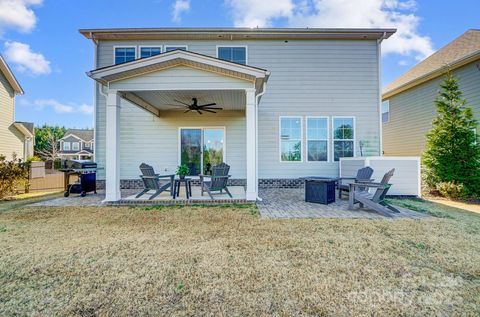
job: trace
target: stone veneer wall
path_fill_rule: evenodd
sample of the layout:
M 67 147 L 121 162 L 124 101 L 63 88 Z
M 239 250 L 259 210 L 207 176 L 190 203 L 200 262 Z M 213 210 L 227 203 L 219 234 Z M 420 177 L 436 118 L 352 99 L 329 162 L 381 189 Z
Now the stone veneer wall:
M 259 179 L 259 188 L 303 188 L 304 184 L 304 181 L 300 179 Z M 125 179 L 120 181 L 120 185 L 121 189 L 143 189 L 143 182 L 139 179 Z M 228 182 L 228 186 L 246 186 L 246 179 L 230 179 Z M 105 180 L 97 180 L 97 189 L 105 189 Z M 198 179 L 192 179 L 192 186 L 200 186 L 200 180 Z

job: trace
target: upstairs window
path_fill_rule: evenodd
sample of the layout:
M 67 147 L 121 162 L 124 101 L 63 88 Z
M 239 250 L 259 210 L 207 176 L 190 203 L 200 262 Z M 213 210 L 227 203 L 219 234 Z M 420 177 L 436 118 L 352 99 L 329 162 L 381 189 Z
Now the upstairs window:
M 166 45 L 165 48 L 165 52 L 169 52 L 175 50 L 182 50 L 187 51 L 187 46 L 185 45 Z
M 354 157 L 354 150 L 355 126 L 353 117 L 333 117 L 333 142 L 334 160 L 338 162 L 341 157 Z
M 134 47 L 116 47 L 115 50 L 115 64 L 119 64 L 135 60 L 136 56 L 136 48 Z
M 390 109 L 389 104 L 389 100 L 387 100 L 383 102 L 381 106 L 382 116 L 382 122 L 384 123 L 388 123 L 390 120 L 390 113 L 389 115 Z
M 72 142 L 72 150 L 78 151 L 80 149 L 80 145 L 79 142 Z
M 246 47 L 242 46 L 244 47 L 217 47 L 217 57 L 220 59 L 229 61 L 241 64 L 247 64 L 247 56 Z
M 140 58 L 152 57 L 151 56 L 162 54 L 161 53 L 161 47 L 140 47 Z
M 71 146 L 70 142 L 63 142 L 63 150 L 66 151 L 70 151 L 70 146 Z
M 280 162 L 302 162 L 302 117 L 280 117 Z

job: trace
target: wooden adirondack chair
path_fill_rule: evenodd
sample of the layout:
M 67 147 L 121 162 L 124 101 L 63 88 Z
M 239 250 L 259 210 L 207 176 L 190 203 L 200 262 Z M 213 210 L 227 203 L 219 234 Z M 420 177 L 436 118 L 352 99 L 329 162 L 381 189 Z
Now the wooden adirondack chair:
M 213 192 L 219 192 L 220 195 L 224 191 L 232 198 L 233 198 L 230 192 L 227 187 L 228 178 L 232 177 L 228 175 L 230 166 L 225 163 L 220 164 L 212 167 L 212 175 L 199 175 L 201 183 L 201 195 L 203 196 L 204 191 L 208 191 L 207 192 L 213 201 Z M 211 180 L 206 180 L 207 177 Z
M 350 188 L 349 197 L 349 209 L 353 209 L 355 203 L 359 203 L 361 208 L 366 207 L 374 210 L 383 215 L 387 217 L 392 217 L 391 212 L 399 212 L 399 210 L 385 202 L 385 198 L 388 191 L 391 186 L 389 182 L 394 173 L 395 169 L 392 169 L 383 176 L 381 183 L 372 183 L 374 182 L 366 183 L 353 183 L 349 184 Z M 377 190 L 372 194 L 367 191 L 369 190 L 358 190 L 358 188 L 373 188 Z
M 339 178 L 337 188 L 338 186 L 338 197 L 342 199 L 342 193 L 344 192 L 348 193 L 350 191 L 350 187 L 348 182 L 344 182 L 344 180 L 349 180 L 351 184 L 352 183 L 368 182 L 372 182 L 373 180 L 371 179 L 373 172 L 374 172 L 372 168 L 367 166 L 358 170 L 357 173 L 356 177 L 343 177 Z M 367 190 L 364 188 L 356 188 L 359 190 Z
M 165 191 L 170 192 L 171 196 L 173 193 L 173 185 L 175 174 L 167 175 L 163 175 L 155 174 L 153 167 L 144 163 L 139 166 L 142 173 L 139 177 L 143 180 L 144 188 L 136 197 L 137 199 L 149 191 L 154 190 L 155 192 L 148 198 L 151 200 L 156 197 L 161 193 Z

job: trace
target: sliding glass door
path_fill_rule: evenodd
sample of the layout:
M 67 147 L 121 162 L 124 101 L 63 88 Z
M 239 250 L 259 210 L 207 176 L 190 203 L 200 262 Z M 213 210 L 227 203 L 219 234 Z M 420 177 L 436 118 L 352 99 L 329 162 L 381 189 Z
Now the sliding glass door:
M 211 173 L 211 167 L 224 162 L 225 148 L 225 130 L 222 128 L 180 128 L 180 164 L 184 164 L 187 165 L 190 171 L 189 176 L 195 176 L 201 174 L 205 174 L 207 175 Z

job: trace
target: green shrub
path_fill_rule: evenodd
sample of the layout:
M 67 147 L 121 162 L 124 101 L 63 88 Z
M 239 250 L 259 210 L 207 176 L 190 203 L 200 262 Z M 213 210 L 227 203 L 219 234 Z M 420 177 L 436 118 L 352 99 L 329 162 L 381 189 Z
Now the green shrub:
M 6 160 L 6 156 L 0 155 L 0 200 L 7 196 L 15 194 L 20 186 L 24 187 L 26 191 L 28 191 L 29 177 L 29 162 L 22 162 L 21 160 L 17 160 L 15 153 L 11 161 Z
M 36 156 L 31 156 L 27 157 L 27 162 L 38 162 L 43 160 L 40 157 Z
M 441 195 L 448 198 L 456 199 L 465 196 L 465 188 L 463 184 L 457 184 L 453 182 L 441 182 L 436 185 L 436 188 Z

